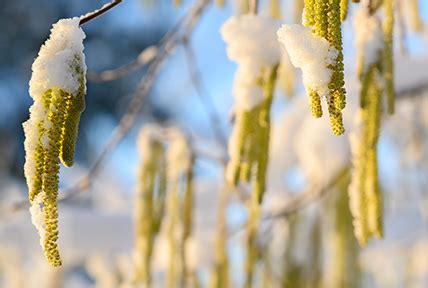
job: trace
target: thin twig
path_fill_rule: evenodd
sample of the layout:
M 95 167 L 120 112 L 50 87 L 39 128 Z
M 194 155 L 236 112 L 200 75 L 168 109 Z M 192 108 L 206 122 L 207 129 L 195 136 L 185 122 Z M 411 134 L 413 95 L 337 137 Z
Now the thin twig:
M 111 0 L 113 1 L 104 5 L 100 8 L 94 11 L 82 16 L 80 19 L 79 25 L 81 26 L 92 20 L 97 17 L 103 14 L 117 5 L 123 1 L 121 0 Z
M 183 40 L 186 59 L 187 64 L 191 80 L 195 89 L 199 99 L 207 115 L 212 130 L 215 137 L 217 141 L 224 149 L 224 151 L 227 151 L 227 141 L 223 131 L 221 127 L 221 118 L 218 111 L 215 106 L 213 101 L 203 84 L 201 76 L 197 66 L 196 59 L 194 52 L 187 38 Z
M 111 70 L 106 70 L 98 73 L 96 72 L 90 72 L 86 75 L 88 80 L 94 82 L 104 82 L 113 81 L 119 79 L 140 68 L 150 63 L 156 56 L 159 50 L 157 46 L 149 46 L 142 51 L 135 60 L 130 63 Z

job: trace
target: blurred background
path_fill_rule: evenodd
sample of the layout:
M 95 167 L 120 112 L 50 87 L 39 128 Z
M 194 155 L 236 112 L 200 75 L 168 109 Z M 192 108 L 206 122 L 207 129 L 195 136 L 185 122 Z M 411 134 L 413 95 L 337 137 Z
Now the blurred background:
M 28 90 L 32 62 L 49 34 L 51 25 L 60 19 L 82 15 L 101 6 L 104 1 L 59 1 L 2 0 L 0 7 L 0 287 L 123 287 L 132 270 L 132 252 L 134 240 L 133 207 L 137 167 L 140 160 L 136 145 L 137 132 L 148 123 L 179 127 L 188 135 L 196 152 L 194 185 L 195 197 L 193 221 L 195 225 L 189 250 L 189 267 L 194 279 L 187 287 L 208 287 L 219 263 L 216 254 L 218 238 L 225 237 L 231 287 L 242 287 L 244 282 L 245 239 L 243 231 L 247 216 L 244 202 L 249 190 L 244 188 L 242 193 L 231 192 L 224 196 L 223 162 L 227 150 L 214 132 L 208 111 L 217 116 L 217 127 L 225 139 L 230 135 L 233 100 L 231 93 L 236 65 L 227 58 L 225 45 L 219 33 L 220 26 L 231 16 L 245 12 L 245 1 L 227 0 L 209 4 L 197 21 L 189 39 L 191 58 L 182 45 L 177 45 L 164 62 L 133 126 L 120 143 L 108 155 L 95 176 L 90 178 L 90 186 L 59 205 L 60 228 L 59 245 L 64 264 L 61 269 L 51 269 L 45 262 L 36 229 L 32 226 L 28 206 L 23 205 L 28 193 L 23 174 L 24 154 L 22 123 L 28 119 L 28 109 L 32 103 Z M 254 287 L 428 287 L 428 68 L 428 1 L 420 0 L 417 15 L 407 0 L 398 0 L 399 14 L 396 26 L 396 68 L 397 112 L 384 118 L 379 146 L 380 178 L 383 197 L 385 238 L 373 241 L 361 249 L 354 239 L 351 217 L 348 210 L 347 190 L 351 160 L 348 136 L 334 137 L 330 131 L 328 118 L 312 119 L 299 72 L 292 69 L 285 55 L 277 85 L 272 113 L 273 125 L 270 154 L 268 191 L 263 206 L 263 216 L 257 240 L 259 251 Z M 102 16 L 84 25 L 86 35 L 85 52 L 88 69 L 86 108 L 80 123 L 75 166 L 61 170 L 60 189 L 66 191 L 85 177 L 99 157 L 130 102 L 140 80 L 147 71 L 144 65 L 113 81 L 100 81 L 98 73 L 134 62 L 143 50 L 158 43 L 198 1 L 142 0 L 124 0 L 121 4 Z M 350 3 L 350 13 L 343 26 L 348 105 L 344 111 L 346 131 L 351 131 L 358 100 L 359 84 L 355 75 L 355 58 L 352 18 L 356 5 Z M 260 0 L 260 14 L 277 18 L 280 23 L 300 22 L 302 0 L 280 1 Z M 156 240 L 153 263 L 154 287 L 165 287 L 168 253 L 162 231 Z M 418 14 L 422 22 L 415 24 Z

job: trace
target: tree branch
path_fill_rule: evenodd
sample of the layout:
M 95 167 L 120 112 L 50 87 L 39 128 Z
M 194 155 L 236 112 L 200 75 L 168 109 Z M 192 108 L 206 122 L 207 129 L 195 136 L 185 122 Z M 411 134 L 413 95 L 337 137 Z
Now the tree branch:
M 199 99 L 204 108 L 210 123 L 211 129 L 217 141 L 224 149 L 224 151 L 227 151 L 227 141 L 221 127 L 221 118 L 217 109 L 216 108 L 212 99 L 202 83 L 202 78 L 199 71 L 197 67 L 196 58 L 193 50 L 187 38 L 184 38 L 183 41 L 185 52 L 186 60 L 189 71 L 190 77 Z
M 100 8 L 94 11 L 81 16 L 79 24 L 81 26 L 92 20 L 97 17 L 103 14 L 114 7 L 122 2 L 122 0 L 111 0 L 113 1 L 104 5 Z

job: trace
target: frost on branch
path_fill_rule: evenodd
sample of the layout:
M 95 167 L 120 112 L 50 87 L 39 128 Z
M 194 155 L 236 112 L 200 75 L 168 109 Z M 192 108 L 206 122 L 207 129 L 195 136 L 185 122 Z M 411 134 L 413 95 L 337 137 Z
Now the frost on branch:
M 318 118 L 322 116 L 321 97 L 327 100 L 330 119 L 334 134 L 339 135 L 344 133 L 342 114 L 345 104 L 344 74 L 342 46 L 341 23 L 341 10 L 343 18 L 345 12 L 341 9 L 344 4 L 342 0 L 305 0 L 304 17 L 303 22 L 306 27 L 299 25 L 283 25 L 278 32 L 278 39 L 286 48 L 291 58 L 293 65 L 302 69 L 305 88 L 310 99 L 311 109 L 313 115 Z
M 85 79 L 86 69 L 83 47 L 84 32 L 79 28 L 79 18 L 59 20 L 52 28 L 50 37 L 41 48 L 32 66 L 33 73 L 30 82 L 29 92 L 35 103 L 30 108 L 30 118 L 23 125 L 26 138 L 24 144 L 26 152 L 26 160 L 24 171 L 29 191 L 29 197 L 33 219 L 43 219 L 43 224 L 36 220 L 35 224 L 41 234 L 42 247 L 49 262 L 55 266 L 62 265 L 57 247 L 58 230 L 57 225 L 58 219 L 57 204 L 60 161 L 66 166 L 73 166 L 74 149 L 80 115 L 85 107 L 84 97 L 86 92 Z M 44 217 L 35 215 L 43 212 Z
M 254 15 L 246 15 L 238 17 L 233 17 L 226 21 L 221 30 L 222 37 L 227 44 L 228 57 L 239 65 L 235 77 L 233 92 L 236 102 L 235 106 L 236 122 L 229 141 L 229 151 L 230 159 L 227 169 L 227 180 L 235 186 L 240 182 L 253 182 L 253 191 L 257 201 L 261 203 L 265 185 L 265 179 L 270 130 L 270 110 L 276 77 L 277 67 L 280 60 L 281 52 L 275 36 L 278 25 L 274 20 Z

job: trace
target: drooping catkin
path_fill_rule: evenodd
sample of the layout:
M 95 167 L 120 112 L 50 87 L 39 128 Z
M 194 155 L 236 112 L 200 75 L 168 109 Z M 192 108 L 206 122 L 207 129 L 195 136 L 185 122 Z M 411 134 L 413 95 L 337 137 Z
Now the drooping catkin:
M 383 26 L 385 47 L 383 53 L 383 74 L 385 82 L 385 92 L 387 100 L 387 110 L 389 114 L 393 114 L 395 109 L 395 100 L 394 77 L 393 52 L 393 39 L 394 17 L 394 0 L 383 0 L 384 12 L 384 21 Z
M 258 256 L 257 237 L 259 225 L 260 217 L 260 207 L 258 203 L 258 199 L 255 197 L 253 195 L 251 201 L 247 210 L 248 214 L 246 228 L 246 256 L 244 268 L 245 270 L 245 282 L 244 287 L 249 288 L 253 287 L 254 274 Z
M 360 129 L 351 136 L 351 146 L 353 153 L 353 167 L 352 180 L 349 188 L 350 206 L 353 217 L 354 231 L 356 237 L 361 245 L 366 244 L 369 238 L 373 236 L 381 238 L 383 233 L 382 222 L 382 201 L 378 173 L 377 146 L 381 126 L 382 106 L 382 94 L 386 95 L 388 112 L 392 113 L 394 109 L 393 65 L 392 48 L 393 1 L 385 0 L 383 3 L 385 12 L 383 26 L 375 12 L 379 7 L 379 1 L 368 7 L 363 7 L 357 12 L 355 24 L 357 39 L 357 48 L 359 56 L 359 77 L 361 82 L 360 101 Z M 361 21 L 367 24 L 361 27 Z
M 381 75 L 379 62 L 371 65 L 365 76 L 367 78 L 365 86 L 362 87 L 361 95 L 367 99 L 364 100 L 365 106 L 361 108 L 360 115 L 360 130 L 359 135 L 351 135 L 351 145 L 353 152 L 353 168 L 352 181 L 349 188 L 349 192 L 351 211 L 354 218 L 353 223 L 356 237 L 361 245 L 365 245 L 371 236 L 382 237 L 382 207 L 380 191 L 378 179 L 377 144 L 379 136 L 381 116 L 382 90 L 378 79 Z
M 135 210 L 134 214 L 135 220 L 135 237 L 134 260 L 135 264 L 134 279 L 135 283 L 140 284 L 144 284 L 146 288 L 151 286 L 151 268 L 152 256 L 154 249 L 155 238 L 159 232 L 163 217 L 166 188 L 166 170 L 165 149 L 160 136 L 159 127 L 155 125 L 150 125 L 143 128 L 138 141 L 140 151 L 143 157 L 138 169 L 138 184 L 136 193 Z
M 191 236 L 193 217 L 192 215 L 194 198 L 193 191 L 193 157 L 190 144 L 185 136 L 180 130 L 173 129 L 166 131 L 170 142 L 167 153 L 167 160 L 168 164 L 167 169 L 168 196 L 167 209 L 167 234 L 169 246 L 169 265 L 167 275 L 167 287 L 187 287 L 188 277 L 189 272 L 187 254 L 188 256 L 188 243 Z
M 346 20 L 348 13 L 349 0 L 341 0 L 340 7 L 340 17 L 342 22 Z
M 59 178 L 60 161 L 70 167 L 73 163 L 74 151 L 80 114 L 84 109 L 84 99 L 86 91 L 85 82 L 86 66 L 84 61 L 83 46 L 84 33 L 79 26 L 79 18 L 75 17 L 71 19 L 62 19 L 54 24 L 49 38 L 40 49 L 39 53 L 32 66 L 33 73 L 31 78 L 29 92 L 35 103 L 30 107 L 30 118 L 24 123 L 26 159 L 24 170 L 29 192 L 30 209 L 32 220 L 40 235 L 40 242 L 49 263 L 54 266 L 61 266 L 61 261 L 57 245 L 58 235 L 58 209 L 57 205 Z
M 216 233 L 215 254 L 215 258 L 214 271 L 212 271 L 211 288 L 230 288 L 229 271 L 229 260 L 227 250 L 228 231 L 227 228 L 227 195 L 228 197 L 227 189 L 222 189 L 220 192 L 217 211 L 217 229 Z
M 241 183 L 252 183 L 253 191 L 261 203 L 265 187 L 265 183 L 270 131 L 270 111 L 281 53 L 275 34 L 279 24 L 272 19 L 256 15 L 245 15 L 238 17 L 233 17 L 226 21 L 221 30 L 222 37 L 227 44 L 227 56 L 238 63 L 238 67 L 235 77 L 233 91 L 235 102 L 235 121 L 233 130 L 228 143 L 228 150 L 230 158 L 227 167 L 226 176 L 227 182 L 235 186 Z
M 269 5 L 269 13 L 271 17 L 277 19 L 281 19 L 282 15 L 281 10 L 281 1 L 279 0 L 270 0 Z

